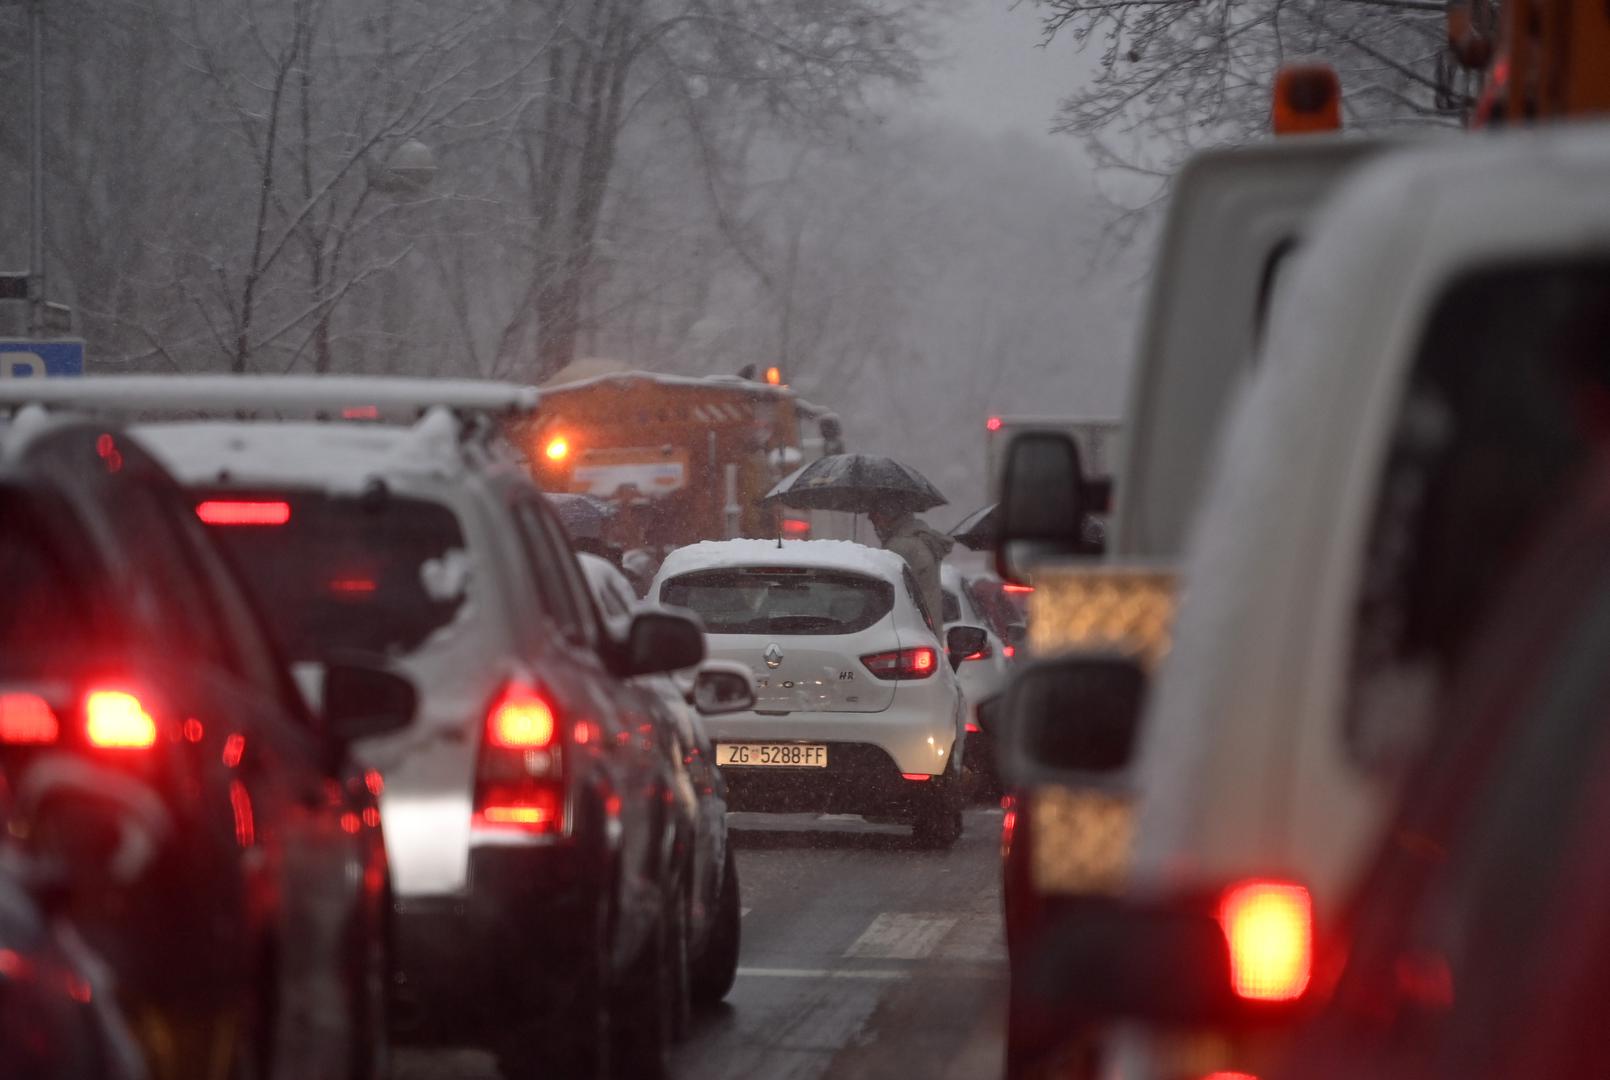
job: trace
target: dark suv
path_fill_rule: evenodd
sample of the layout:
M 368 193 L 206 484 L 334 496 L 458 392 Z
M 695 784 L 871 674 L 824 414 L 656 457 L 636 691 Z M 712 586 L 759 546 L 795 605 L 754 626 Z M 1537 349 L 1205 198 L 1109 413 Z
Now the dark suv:
M 6 826 L 44 864 L 64 868 L 73 884 L 60 908 L 108 964 L 152 1075 L 163 1079 L 282 1074 L 373 1077 L 384 1071 L 388 872 L 371 777 L 348 757 L 350 740 L 403 727 L 412 715 L 413 691 L 406 681 L 372 667 L 331 667 L 323 712 L 309 712 L 233 575 L 194 518 L 189 501 L 160 466 L 119 430 L 29 412 L 0 433 L 0 778 L 14 795 Z

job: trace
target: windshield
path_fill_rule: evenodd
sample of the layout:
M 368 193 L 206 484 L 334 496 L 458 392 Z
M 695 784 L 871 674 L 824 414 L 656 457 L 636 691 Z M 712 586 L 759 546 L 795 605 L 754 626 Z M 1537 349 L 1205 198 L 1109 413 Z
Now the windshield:
M 414 652 L 451 626 L 468 605 L 472 587 L 469 558 L 459 521 L 448 507 L 424 499 L 391 497 L 376 501 L 315 495 L 256 493 L 247 501 L 232 493 L 219 493 L 201 504 L 287 506 L 284 522 L 277 524 L 218 524 L 211 530 L 236 562 L 289 659 L 316 662 L 345 649 L 400 657 Z
M 678 576 L 661 584 L 660 601 L 666 605 L 686 608 L 700 615 L 708 632 L 716 634 L 833 635 L 852 634 L 869 628 L 891 612 L 895 596 L 891 584 L 856 574 L 822 570 L 753 568 L 705 571 Z

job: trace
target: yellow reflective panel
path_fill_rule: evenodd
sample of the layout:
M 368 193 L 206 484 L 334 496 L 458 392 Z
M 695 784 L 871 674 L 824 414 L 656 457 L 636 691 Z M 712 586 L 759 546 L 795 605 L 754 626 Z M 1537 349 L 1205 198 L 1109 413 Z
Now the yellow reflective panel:
M 1120 566 L 1049 568 L 1035 572 L 1035 590 L 1030 599 L 1029 640 L 1033 653 L 1040 657 L 1088 649 L 1134 651 L 1150 669 L 1169 651 L 1176 602 L 1177 578 L 1172 571 L 1153 568 L 1128 568 Z
M 1045 894 L 1111 894 L 1121 890 L 1126 875 L 1134 825 L 1133 804 L 1129 798 L 1087 789 L 1042 786 L 1033 790 L 1030 816 L 1034 836 L 1030 845 L 1032 877 L 1036 891 Z

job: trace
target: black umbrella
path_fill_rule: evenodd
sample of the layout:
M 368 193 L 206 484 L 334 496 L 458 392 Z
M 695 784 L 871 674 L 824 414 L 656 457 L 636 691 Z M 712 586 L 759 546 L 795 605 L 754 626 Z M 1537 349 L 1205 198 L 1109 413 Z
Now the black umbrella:
M 964 546 L 972 550 L 990 550 L 995 546 L 997 525 L 996 516 L 997 504 L 991 503 L 969 514 L 952 528 L 949 535 Z
M 546 496 L 573 540 L 596 540 L 601 538 L 605 523 L 612 513 L 612 508 L 589 496 L 577 494 L 550 494 Z
M 860 514 L 878 511 L 920 511 L 947 504 L 948 500 L 915 469 L 883 456 L 857 453 L 826 456 L 808 464 L 780 482 L 761 501 L 763 505 L 778 504 L 803 509 L 829 510 Z

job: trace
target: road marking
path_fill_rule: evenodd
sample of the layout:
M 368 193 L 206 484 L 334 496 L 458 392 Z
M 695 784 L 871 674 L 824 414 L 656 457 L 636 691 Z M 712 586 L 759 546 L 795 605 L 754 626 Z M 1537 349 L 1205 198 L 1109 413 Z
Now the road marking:
M 911 973 L 903 971 L 867 969 L 799 969 L 777 968 L 752 968 L 741 967 L 736 971 L 739 978 L 849 979 L 874 980 L 899 980 L 908 978 Z
M 915 960 L 928 956 L 939 942 L 956 925 L 957 917 L 908 914 L 883 914 L 878 915 L 855 942 L 844 953 L 845 957 Z

